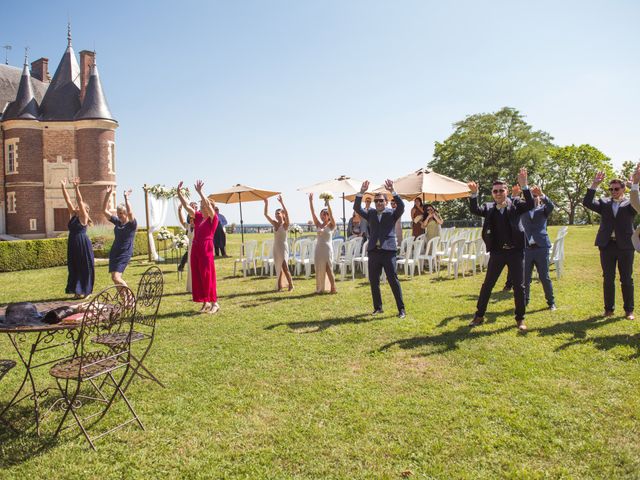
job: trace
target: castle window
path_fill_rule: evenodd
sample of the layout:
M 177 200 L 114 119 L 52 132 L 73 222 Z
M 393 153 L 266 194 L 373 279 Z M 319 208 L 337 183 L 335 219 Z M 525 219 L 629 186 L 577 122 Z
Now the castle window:
M 5 159 L 6 157 L 5 171 L 7 175 L 12 174 L 18 173 L 18 139 L 13 139 L 5 141 Z
M 10 213 L 17 213 L 16 208 L 16 201 L 15 192 L 7 192 L 7 212 Z
M 114 174 L 116 173 L 115 168 L 116 170 L 115 149 L 115 143 L 113 142 L 108 142 L 108 173 L 110 174 Z
M 29 220 L 30 230 L 32 231 L 36 231 L 37 229 L 37 219 L 33 219 L 33 218 Z

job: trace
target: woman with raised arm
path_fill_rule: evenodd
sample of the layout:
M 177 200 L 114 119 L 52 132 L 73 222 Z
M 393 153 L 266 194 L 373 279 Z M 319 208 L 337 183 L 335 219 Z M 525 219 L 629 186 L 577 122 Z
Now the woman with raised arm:
M 192 293 L 192 287 L 191 258 L 191 252 L 194 235 L 194 220 L 191 215 L 187 215 L 186 219 L 183 218 L 182 205 L 179 205 L 178 213 L 179 221 L 185 229 L 187 233 L 188 243 L 187 250 L 184 255 L 178 268 L 179 271 L 183 271 L 185 263 L 187 265 L 186 290 L 188 293 Z M 198 210 L 197 202 L 190 202 L 190 205 L 194 212 Z
M 129 263 L 133 254 L 134 245 L 134 241 L 137 229 L 137 222 L 132 211 L 129 201 L 129 196 L 132 191 L 128 190 L 124 192 L 124 203 L 117 206 L 115 216 L 110 212 L 109 205 L 114 189 L 112 186 L 108 186 L 106 190 L 105 197 L 103 203 L 103 213 L 107 220 L 114 224 L 114 232 L 115 238 L 109 256 L 109 270 L 112 280 L 115 285 L 127 286 L 127 283 L 123 280 L 122 275 Z
M 203 303 L 201 313 L 215 313 L 220 309 L 217 300 L 216 278 L 213 245 L 213 236 L 218 223 L 218 218 L 214 210 L 214 204 L 201 192 L 204 185 L 202 180 L 196 180 L 195 189 L 200 197 L 200 211 L 196 211 L 186 201 L 181 191 L 184 182 L 179 182 L 177 193 L 184 210 L 193 218 L 194 226 L 194 234 L 190 260 L 192 287 L 192 297 L 194 302 Z
M 276 284 L 277 291 L 282 291 L 286 285 L 290 292 L 294 288 L 291 275 L 288 268 L 289 250 L 287 239 L 288 229 L 290 224 L 288 212 L 283 202 L 282 196 L 278 195 L 277 199 L 282 208 L 275 209 L 275 220 L 270 217 L 268 213 L 268 199 L 264 199 L 264 215 L 274 229 L 273 257 L 276 270 L 277 283 Z
M 83 298 L 92 293 L 94 282 L 94 256 L 92 244 L 87 234 L 87 227 L 93 224 L 89 214 L 90 208 L 83 200 L 79 187 L 80 183 L 79 177 L 73 180 L 76 197 L 77 206 L 72 203 L 66 188 L 66 179 L 61 181 L 62 194 L 67 205 L 70 218 L 68 225 L 69 234 L 67 255 L 68 277 L 65 293 L 73 294 L 76 299 Z
M 424 205 L 424 213 L 422 222 L 422 226 L 424 229 L 426 234 L 425 237 L 425 243 L 437 236 L 440 236 L 441 230 L 441 225 L 444 223 L 437 209 L 431 204 Z
M 317 240 L 314 257 L 314 261 L 316 273 L 316 293 L 321 293 L 328 291 L 333 294 L 337 293 L 332 267 L 333 263 L 333 251 L 332 238 L 336 225 L 329 202 L 325 199 L 325 206 L 320 213 L 320 221 L 316 216 L 313 203 L 313 194 L 309 193 L 309 201 L 312 218 L 317 230 Z

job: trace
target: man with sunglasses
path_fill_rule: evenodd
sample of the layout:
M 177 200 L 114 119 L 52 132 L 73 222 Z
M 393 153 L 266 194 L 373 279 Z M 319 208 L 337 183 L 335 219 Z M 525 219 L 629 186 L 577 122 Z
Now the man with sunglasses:
M 377 193 L 374 198 L 375 208 L 364 210 L 361 205 L 363 196 L 369 186 L 369 181 L 363 182 L 360 193 L 355 196 L 354 211 L 368 222 L 369 235 L 368 252 L 368 272 L 374 308 L 373 315 L 383 314 L 383 308 L 380 287 L 380 276 L 383 268 L 394 296 L 398 310 L 398 318 L 404 319 L 406 315 L 401 288 L 396 271 L 397 240 L 395 230 L 396 221 L 402 216 L 404 209 L 404 203 L 398 195 L 393 190 L 393 181 L 385 180 L 385 187 L 393 196 L 396 206 L 395 211 L 387 207 L 386 196 L 382 193 Z
M 518 198 L 508 199 L 507 185 L 504 181 L 498 180 L 494 181 L 492 188 L 493 203 L 478 205 L 478 193 L 479 187 L 476 182 L 469 182 L 468 186 L 471 192 L 470 205 L 470 212 L 483 218 L 482 238 L 490 255 L 485 279 L 480 291 L 475 316 L 468 326 L 473 327 L 481 325 L 484 321 L 484 317 L 491 293 L 505 266 L 513 282 L 515 306 L 515 318 L 517 326 L 520 332 L 526 332 L 527 328 L 524 322 L 525 312 L 524 269 L 524 250 L 526 242 L 526 238 L 520 224 L 520 215 L 534 208 L 534 200 L 527 184 L 527 168 L 521 168 L 518 175 L 518 181 L 524 196 L 524 201 Z
M 600 224 L 596 237 L 595 244 L 599 249 L 601 266 L 603 271 L 604 317 L 610 317 L 614 315 L 615 305 L 615 271 L 617 266 L 619 273 L 623 299 L 623 307 L 628 320 L 634 320 L 634 297 L 633 266 L 635 250 L 631 238 L 634 231 L 633 223 L 636 213 L 635 208 L 625 196 L 625 181 L 618 179 L 612 179 L 609 183 L 610 198 L 595 199 L 596 190 L 605 178 L 604 172 L 598 172 L 595 177 L 583 200 L 583 206 L 601 215 Z M 633 176 L 635 193 L 637 195 L 638 183 L 640 176 L 637 169 Z

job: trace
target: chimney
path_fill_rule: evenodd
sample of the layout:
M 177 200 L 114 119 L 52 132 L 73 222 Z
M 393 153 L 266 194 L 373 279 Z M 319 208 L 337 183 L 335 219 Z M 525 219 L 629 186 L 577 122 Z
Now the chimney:
M 50 78 L 48 70 L 48 58 L 41 58 L 31 63 L 31 76 L 34 78 L 39 80 L 43 82 L 50 82 Z
M 84 98 L 86 93 L 86 89 L 89 79 L 91 73 L 91 69 L 95 62 L 95 52 L 86 50 L 80 51 L 80 79 L 81 85 L 80 100 L 81 104 L 84 100 Z

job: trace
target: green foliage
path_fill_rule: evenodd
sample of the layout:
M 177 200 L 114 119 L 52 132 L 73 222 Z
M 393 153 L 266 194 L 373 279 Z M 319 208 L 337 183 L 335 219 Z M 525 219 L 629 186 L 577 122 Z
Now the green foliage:
M 472 115 L 461 121 L 454 124 L 455 131 L 443 142 L 436 142 L 433 160 L 427 166 L 437 172 L 464 181 L 474 180 L 480 184 L 480 195 L 490 193 L 492 180 L 501 179 L 515 184 L 518 171 L 523 166 L 528 168 L 533 182 L 542 179 L 541 170 L 548 160 L 547 151 L 552 144 L 552 136 L 546 132 L 534 129 L 524 120 L 524 116 L 517 110 L 509 107 L 505 107 L 497 112 Z M 470 218 L 466 201 L 445 202 L 439 207 L 446 218 Z
M 586 220 L 591 223 L 591 213 L 581 207 L 582 200 L 595 175 L 599 171 L 604 171 L 608 179 L 612 179 L 614 175 L 613 167 L 610 159 L 596 148 L 587 144 L 577 146 L 573 145 L 561 147 L 553 147 L 549 149 L 549 161 L 546 166 L 544 175 L 546 179 L 543 190 L 554 200 L 558 209 L 566 215 L 569 224 L 574 224 L 577 219 L 578 206 Z M 608 187 L 606 180 L 601 186 Z M 607 190 L 600 190 L 603 195 Z
M 52 267 L 66 264 L 67 256 L 67 238 L 54 238 L 47 239 L 16 241 L 6 241 L 0 242 L 0 271 L 4 272 Z
M 623 162 L 621 169 L 617 172 L 617 177 L 624 180 L 629 180 L 634 170 L 635 170 L 636 164 L 635 162 L 628 160 Z

